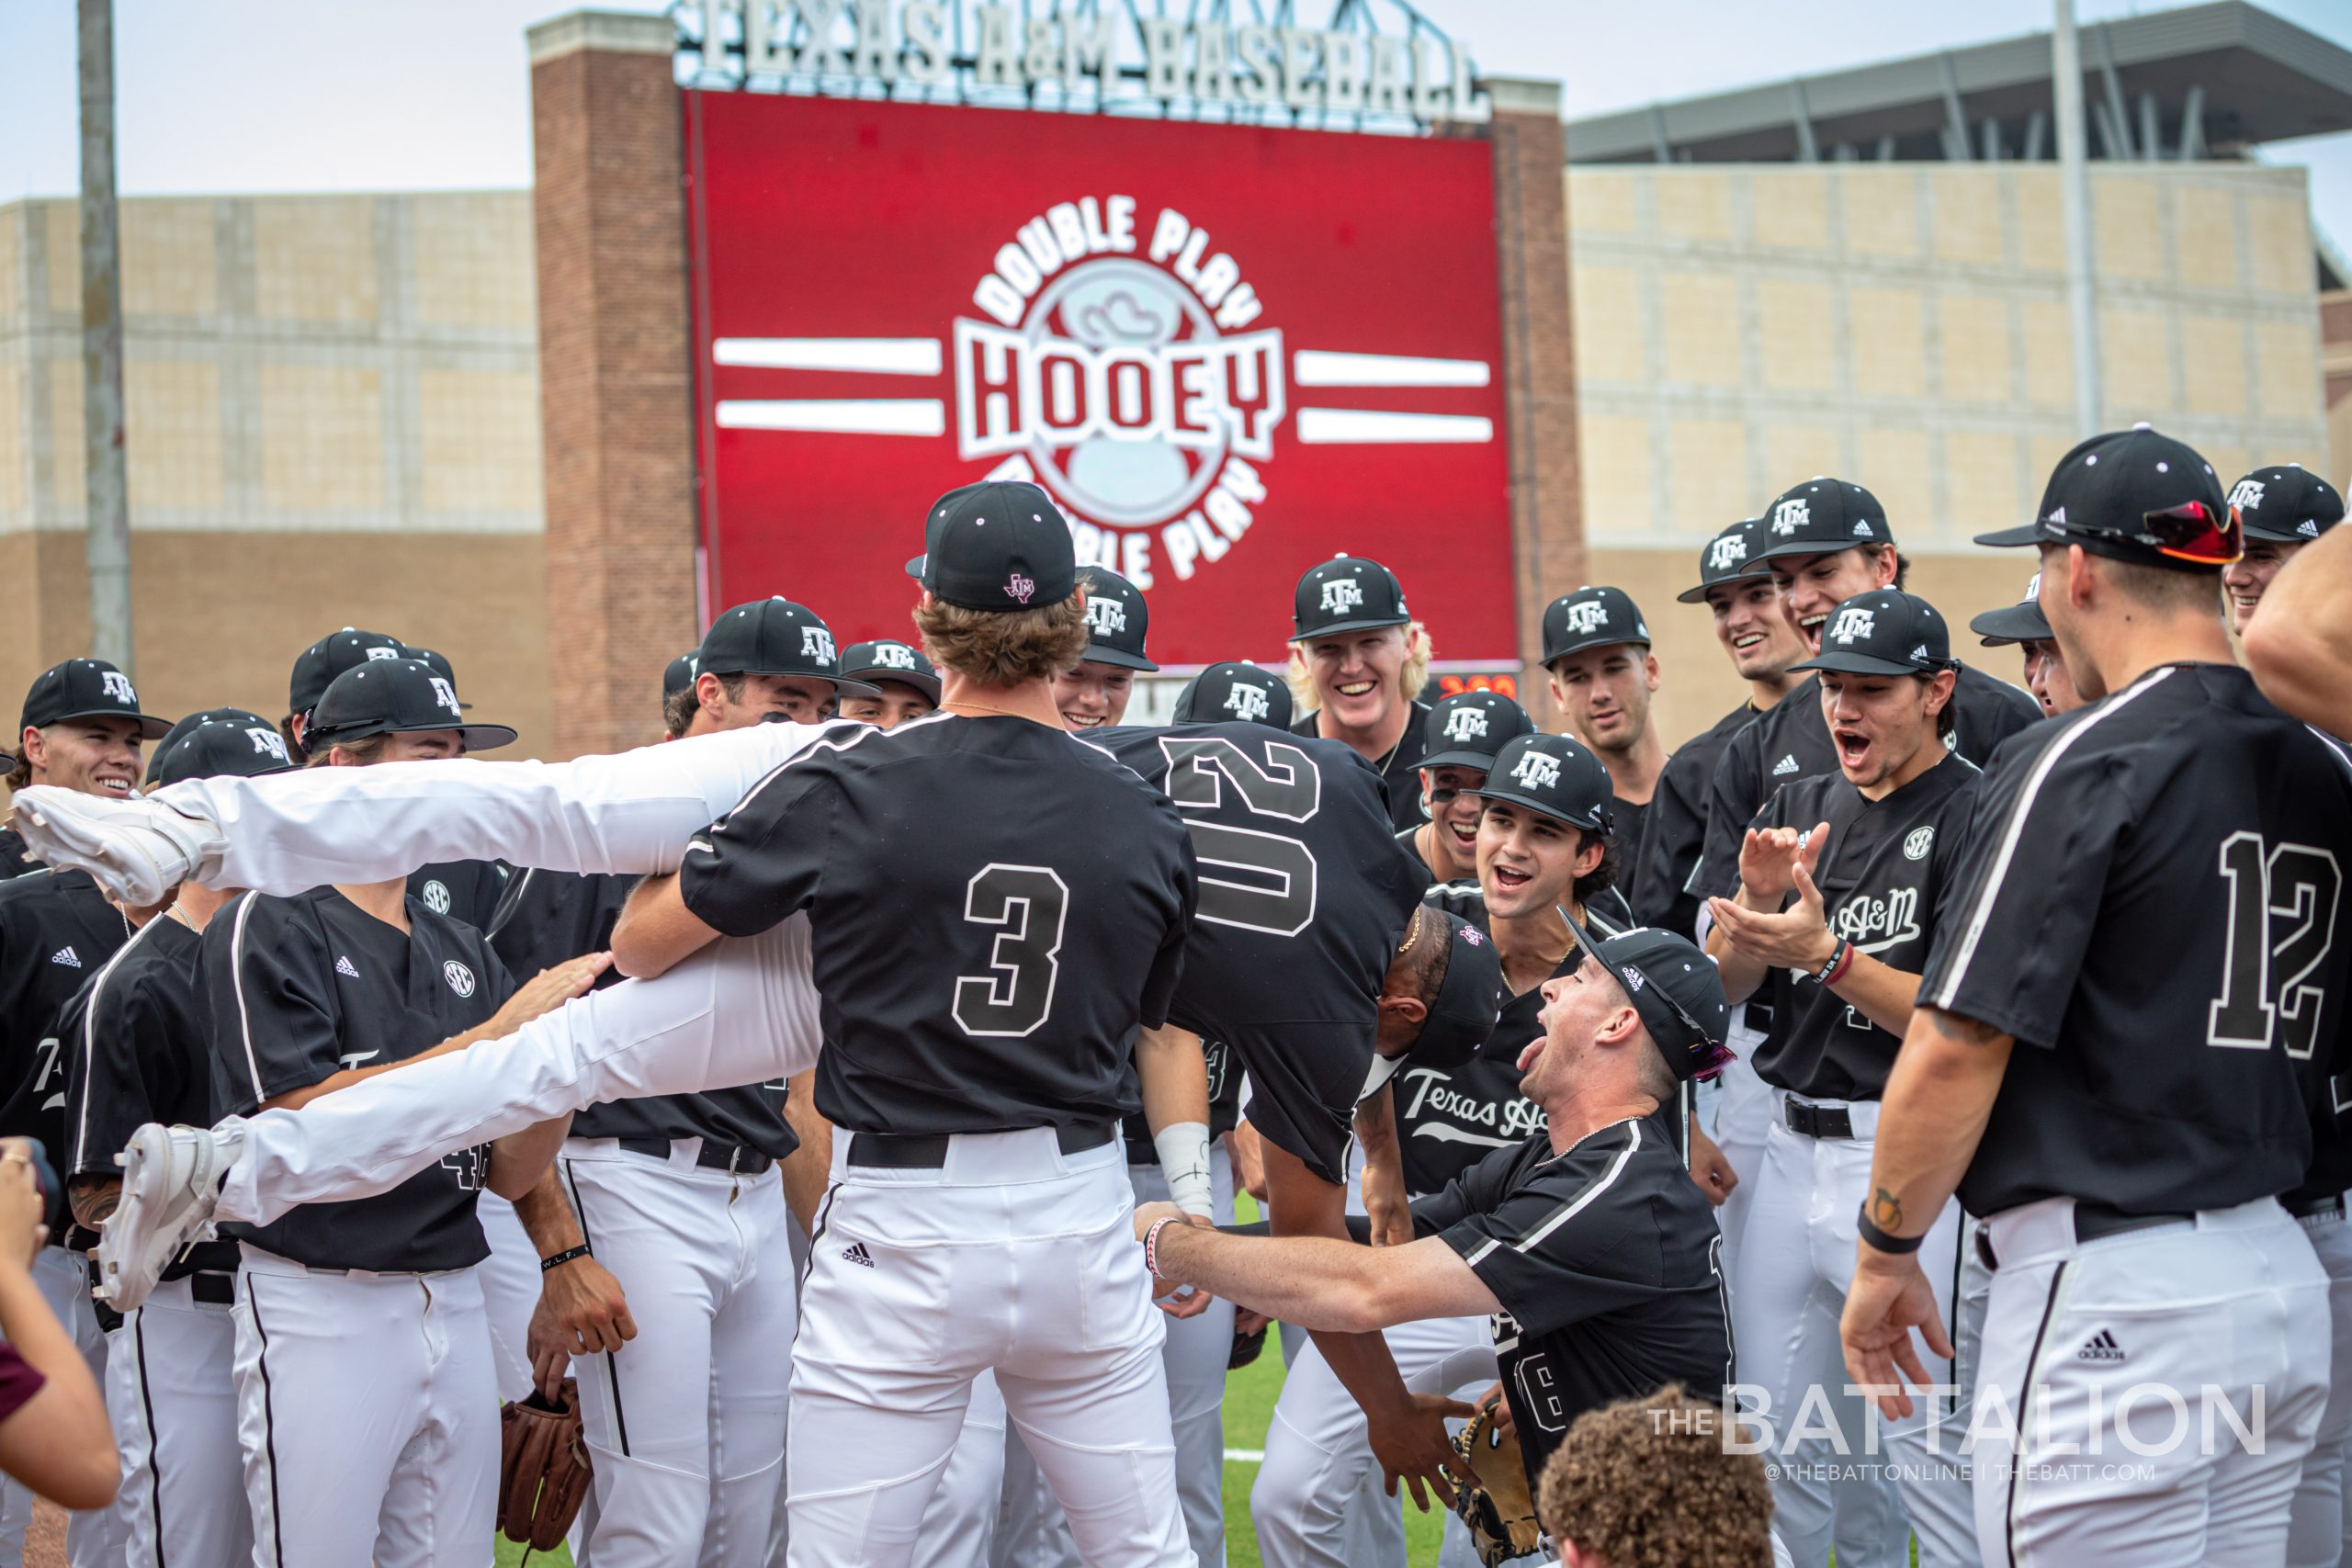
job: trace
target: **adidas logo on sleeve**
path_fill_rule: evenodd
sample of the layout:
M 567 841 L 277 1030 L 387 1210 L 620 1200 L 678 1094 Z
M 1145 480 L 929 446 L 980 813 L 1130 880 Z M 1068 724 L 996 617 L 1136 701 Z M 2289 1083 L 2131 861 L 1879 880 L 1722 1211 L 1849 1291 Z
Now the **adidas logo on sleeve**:
M 1785 755 L 1776 763 L 1771 771 L 1774 777 L 1783 777 L 1792 775 L 1799 772 L 1799 765 L 1792 753 Z
M 340 976 L 356 980 L 361 977 L 356 967 L 346 956 L 338 955 L 334 967 L 336 973 Z
M 854 1242 L 842 1253 L 842 1257 L 848 1262 L 869 1269 L 875 1268 L 874 1262 L 868 1251 L 862 1242 Z
M 51 962 L 55 964 L 79 969 L 85 967 L 73 946 L 69 944 L 51 955 Z
M 2103 1329 L 2082 1347 L 2077 1355 L 2079 1360 L 2098 1363 L 2119 1364 L 2125 1360 L 2126 1355 L 2111 1332 Z

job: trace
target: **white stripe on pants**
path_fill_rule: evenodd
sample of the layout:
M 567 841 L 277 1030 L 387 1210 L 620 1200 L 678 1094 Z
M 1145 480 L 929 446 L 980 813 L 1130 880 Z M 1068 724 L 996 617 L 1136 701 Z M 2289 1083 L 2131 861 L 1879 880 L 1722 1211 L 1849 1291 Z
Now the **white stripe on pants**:
M 253 1544 L 251 1513 L 244 1495 L 237 1439 L 237 1402 L 233 1378 L 235 1329 L 232 1303 L 197 1301 L 186 1279 L 161 1282 L 117 1332 L 110 1347 L 105 1393 L 123 1469 L 117 1506 L 126 1540 L 125 1561 L 136 1568 L 157 1568 L 164 1562 L 225 1566 L 250 1561 Z M 208 1277 L 231 1286 L 229 1276 Z
M 277 1568 L 374 1563 L 377 1568 L 480 1568 L 490 1553 L 501 1445 L 495 1386 L 480 1284 L 470 1270 L 432 1275 L 316 1273 L 247 1246 L 239 1280 L 235 1376 L 239 1405 L 239 1438 L 255 1539 L 254 1561 Z
M 2330 1280 L 2333 1378 L 2312 1453 L 2305 1461 L 2293 1503 L 2288 1559 L 2289 1568 L 2332 1568 L 2340 1562 L 2352 1561 L 2352 1511 L 2344 1494 L 2347 1456 L 2352 1450 L 2352 1221 L 2339 1212 L 2306 1218 L 2301 1222 Z
M 953 1138 L 944 1169 L 887 1169 L 848 1164 L 854 1136 L 837 1134 L 832 1185 L 812 1242 L 800 1335 L 795 1348 L 787 1465 L 791 1487 L 790 1562 L 797 1568 L 891 1568 L 912 1562 L 922 1514 L 959 1439 L 973 1379 L 992 1366 L 1008 1411 L 1063 1505 L 1082 1561 L 1095 1568 L 1182 1568 L 1193 1562 L 1175 1495 L 1173 1443 L 1159 1351 L 1164 1331 L 1132 1233 L 1133 1201 L 1120 1140 L 1066 1156 L 1049 1129 Z
M 790 1346 L 797 1314 L 781 1184 L 773 1172 L 741 1177 L 695 1165 L 699 1140 L 680 1140 L 667 1162 L 625 1151 L 607 1140 L 571 1140 L 560 1156 L 561 1179 L 596 1257 L 620 1284 L 639 1334 L 618 1351 L 574 1359 L 585 1434 L 593 1456 L 597 1523 L 587 1545 L 595 1568 L 715 1568 L 754 1560 L 767 1541 L 783 1460 Z
M 2328 1396 L 2328 1280 L 2302 1231 L 2272 1199 L 2077 1245 L 2071 1199 L 2052 1199 L 2006 1211 L 1986 1222 L 1996 1258 L 1977 1389 L 1975 1505 L 1980 1548 L 1992 1568 L 2187 1568 L 2199 1564 L 2273 1568 L 2284 1560 L 2291 1495 Z M 2259 1451 L 2236 1440 L 2230 1416 L 2251 1427 L 2260 1399 Z M 2164 1391 L 2187 1401 L 2187 1434 L 2175 1442 L 2176 1414 Z M 2210 1415 L 2219 1441 L 2207 1446 L 2199 1427 Z M 2003 1426 L 2023 1432 L 2022 1451 L 2013 1450 Z
M 45 1301 L 80 1348 L 100 1390 L 106 1389 L 109 1338 L 98 1329 L 84 1258 L 59 1247 L 44 1245 L 34 1260 L 31 1273 Z M 124 1560 L 125 1533 L 116 1505 L 104 1509 L 72 1512 L 67 1524 L 67 1557 L 72 1568 L 112 1568 Z M 0 1481 L 0 1566 L 18 1568 L 25 1534 L 31 1519 L 34 1499 L 31 1491 L 15 1481 Z

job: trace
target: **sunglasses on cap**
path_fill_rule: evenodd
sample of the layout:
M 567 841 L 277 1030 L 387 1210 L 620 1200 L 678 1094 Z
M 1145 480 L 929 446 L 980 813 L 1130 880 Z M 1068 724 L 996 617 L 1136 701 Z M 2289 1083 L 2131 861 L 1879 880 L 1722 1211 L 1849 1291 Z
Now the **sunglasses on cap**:
M 2063 536 L 2097 539 L 2125 539 L 2179 561 L 2206 566 L 2224 566 L 2239 560 L 2245 552 L 2242 515 L 2234 506 L 2219 514 L 2203 502 L 2192 501 L 2143 513 L 2141 532 L 2045 520 L 2043 529 Z
M 1710 1040 L 1706 1027 L 1682 1006 L 1666 987 L 1653 984 L 1643 987 L 1644 993 L 1659 1004 L 1692 1034 L 1690 1043 L 1671 1048 L 1695 1066 L 1684 1076 L 1693 1081 L 1710 1081 L 1737 1057 L 1728 1044 Z M 1607 966 L 1600 955 L 1600 942 L 1561 905 L 1555 905 L 1584 954 Z M 1622 984 L 1623 976 L 1613 976 Z M 1661 1043 L 1662 1053 L 1669 1049 Z

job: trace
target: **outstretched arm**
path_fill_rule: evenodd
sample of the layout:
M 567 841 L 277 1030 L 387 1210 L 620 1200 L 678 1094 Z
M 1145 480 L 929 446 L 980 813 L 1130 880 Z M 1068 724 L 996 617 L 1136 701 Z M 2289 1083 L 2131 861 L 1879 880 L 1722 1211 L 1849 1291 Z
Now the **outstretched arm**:
M 2266 590 L 2243 638 L 2245 660 L 2266 696 L 2287 712 L 2335 736 L 2352 735 L 2352 528 L 2337 527 L 2298 550 Z
M 1196 1285 L 1304 1328 L 1359 1335 L 1424 1318 L 1489 1315 L 1500 1309 L 1496 1296 L 1446 1241 L 1432 1235 L 1399 1247 L 1376 1248 L 1319 1236 L 1244 1236 L 1186 1225 L 1162 1228 L 1153 1249 L 1162 1276 Z M 1135 1216 L 1139 1236 L 1172 1210 L 1172 1205 L 1147 1204 Z

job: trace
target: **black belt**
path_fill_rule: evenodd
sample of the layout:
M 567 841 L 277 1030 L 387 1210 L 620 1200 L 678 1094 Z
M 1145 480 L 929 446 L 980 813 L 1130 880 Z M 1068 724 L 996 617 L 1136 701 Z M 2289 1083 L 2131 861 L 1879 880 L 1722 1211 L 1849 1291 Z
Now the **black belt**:
M 696 1157 L 698 1168 L 747 1175 L 762 1175 L 775 1164 L 769 1156 L 746 1147 L 704 1139 Z M 648 1137 L 625 1137 L 615 1141 L 626 1152 L 667 1161 L 673 1153 L 672 1140 Z
M 1819 1139 L 1852 1139 L 1855 1135 L 1849 1109 L 1842 1106 L 1815 1105 L 1792 1098 L 1785 1101 L 1784 1121 L 1788 1130 L 1799 1135 Z
M 2145 1214 L 2128 1213 L 2106 1203 L 2077 1201 L 2073 1213 L 2075 1236 L 2077 1246 L 2131 1232 L 2194 1221 L 2194 1213 L 2174 1213 Z M 1989 1270 L 1999 1268 L 1989 1237 L 1989 1225 L 1980 1224 L 1974 1236 L 1979 1258 Z
M 187 1276 L 191 1298 L 196 1302 L 210 1304 L 233 1305 L 235 1298 L 234 1276 L 230 1273 L 204 1270 Z
M 851 1138 L 847 1157 L 849 1165 L 887 1168 L 919 1169 L 944 1168 L 954 1134 L 910 1135 L 856 1133 Z M 1067 1156 L 1105 1145 L 1117 1134 L 1114 1127 L 1105 1123 L 1079 1123 L 1056 1127 L 1057 1147 Z
M 2343 1216 L 2346 1212 L 2346 1194 L 2337 1193 L 2324 1197 L 2290 1199 L 2280 1200 L 2290 1216 L 2301 1219 L 2323 1216 Z

